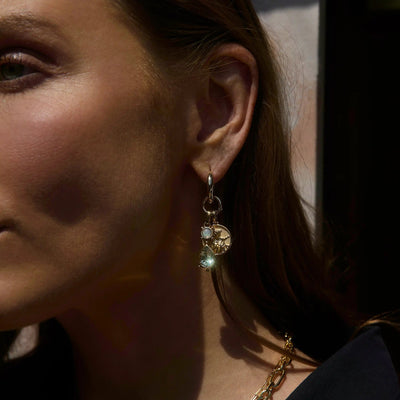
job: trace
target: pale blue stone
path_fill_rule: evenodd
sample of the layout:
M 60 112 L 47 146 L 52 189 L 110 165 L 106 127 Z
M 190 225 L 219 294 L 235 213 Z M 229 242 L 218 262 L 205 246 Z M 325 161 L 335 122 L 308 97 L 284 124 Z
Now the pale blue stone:
M 206 239 L 205 240 L 209 239 L 213 236 L 213 232 L 211 228 L 207 227 L 206 227 L 202 229 L 201 234 L 202 239 Z

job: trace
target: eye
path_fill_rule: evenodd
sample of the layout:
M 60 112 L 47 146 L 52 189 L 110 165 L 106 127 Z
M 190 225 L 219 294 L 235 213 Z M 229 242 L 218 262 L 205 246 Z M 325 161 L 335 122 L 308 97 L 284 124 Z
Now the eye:
M 38 58 L 30 54 L 19 51 L 11 52 L 0 54 L 0 91 L 11 92 L 21 91 L 35 86 L 41 82 L 46 76 L 44 63 Z
M 25 76 L 35 72 L 36 71 L 27 66 L 21 64 L 13 63 L 5 63 L 0 66 L 0 81 L 10 81 L 21 78 Z

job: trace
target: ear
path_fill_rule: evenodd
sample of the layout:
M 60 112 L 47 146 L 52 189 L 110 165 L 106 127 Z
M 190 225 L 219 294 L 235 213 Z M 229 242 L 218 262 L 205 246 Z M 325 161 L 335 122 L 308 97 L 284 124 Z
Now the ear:
M 193 150 L 190 162 L 193 168 L 202 180 L 206 182 L 208 174 L 212 172 L 215 183 L 224 176 L 243 145 L 250 130 L 254 109 L 256 103 L 258 87 L 258 70 L 255 58 L 247 49 L 238 44 L 226 44 L 217 48 L 208 58 L 206 68 L 208 68 L 206 78 L 202 81 L 200 89 L 197 93 L 195 112 L 198 121 L 194 125 L 194 130 L 190 135 L 190 143 Z

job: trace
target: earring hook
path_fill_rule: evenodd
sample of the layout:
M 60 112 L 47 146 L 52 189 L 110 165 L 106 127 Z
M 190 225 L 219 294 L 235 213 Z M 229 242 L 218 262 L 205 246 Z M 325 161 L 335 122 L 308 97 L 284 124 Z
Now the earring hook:
M 208 200 L 210 204 L 214 201 L 214 188 L 213 177 L 211 173 L 210 172 L 207 179 L 208 191 Z

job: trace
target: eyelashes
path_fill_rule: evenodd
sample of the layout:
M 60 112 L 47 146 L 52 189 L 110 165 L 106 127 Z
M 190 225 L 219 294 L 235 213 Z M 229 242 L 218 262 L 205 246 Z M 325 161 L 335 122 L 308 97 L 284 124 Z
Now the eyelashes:
M 30 54 L 19 51 L 9 51 L 6 53 L 0 54 L 0 92 L 18 92 L 36 86 L 46 78 L 45 68 L 42 61 Z

